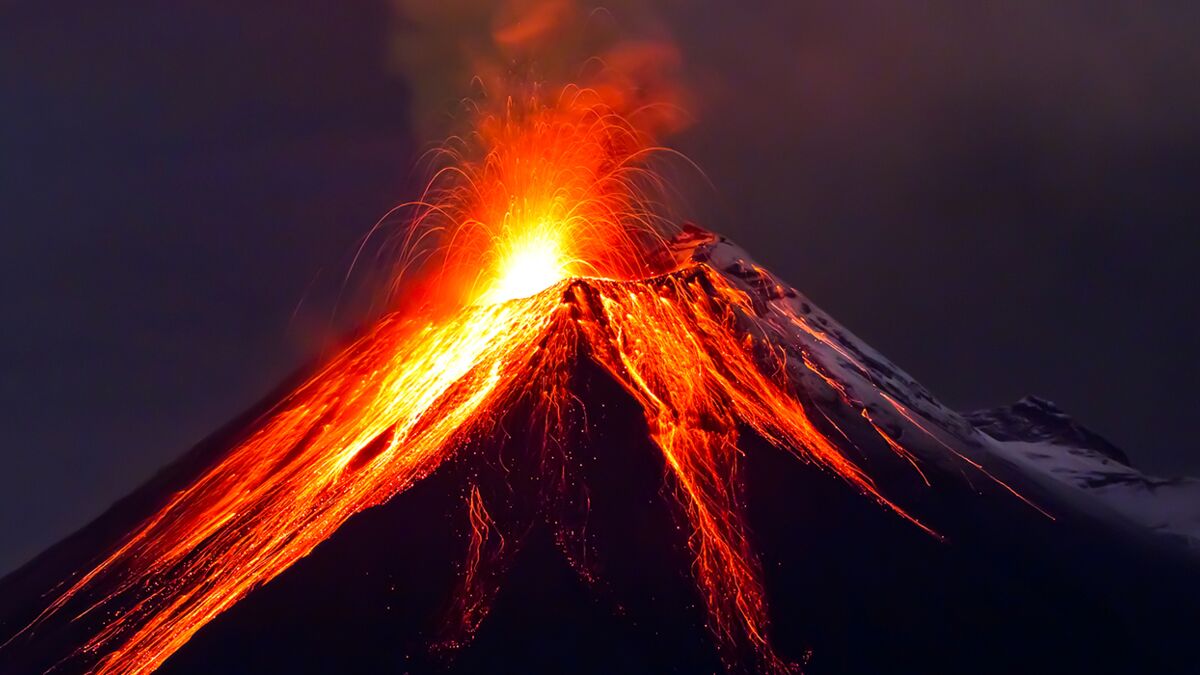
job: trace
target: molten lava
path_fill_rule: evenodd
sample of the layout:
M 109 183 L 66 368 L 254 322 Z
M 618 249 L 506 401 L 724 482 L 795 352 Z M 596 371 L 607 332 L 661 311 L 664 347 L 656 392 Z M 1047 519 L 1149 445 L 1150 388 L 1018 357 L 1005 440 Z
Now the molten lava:
M 400 311 L 385 316 L 256 422 L 242 439 L 88 569 L 71 579 L 27 631 L 57 616 L 104 618 L 69 661 L 98 673 L 150 673 L 218 615 L 304 557 L 355 514 L 392 498 L 434 471 L 465 442 L 495 435 L 497 422 L 520 397 L 531 401 L 547 447 L 566 442 L 564 417 L 573 404 L 567 376 L 581 357 L 597 363 L 641 405 L 653 441 L 661 451 L 677 507 L 691 527 L 687 540 L 712 631 L 725 662 L 771 673 L 794 668 L 772 649 L 759 559 L 749 541 L 739 490 L 739 428 L 747 428 L 800 459 L 823 467 L 900 516 L 926 528 L 885 497 L 849 453 L 848 440 L 799 396 L 788 368 L 805 367 L 836 385 L 817 365 L 779 348 L 751 318 L 771 322 L 774 332 L 825 337 L 782 303 L 768 312 L 720 273 L 672 247 L 658 204 L 663 190 L 648 161 L 655 155 L 652 139 L 631 120 L 616 114 L 594 91 L 568 87 L 554 100 L 510 101 L 503 113 L 482 118 L 475 134 L 442 151 L 450 159 L 416 207 L 416 224 L 403 244 L 408 274 L 418 262 L 443 309 L 422 313 Z M 451 642 L 465 643 L 485 616 L 492 591 L 480 568 L 507 548 L 478 489 L 467 498 L 472 533 L 455 610 L 462 625 Z M 898 442 L 876 427 L 897 453 L 916 463 Z
M 544 290 L 568 277 L 560 243 L 552 236 L 542 232 L 512 246 L 512 250 L 504 259 L 497 281 L 482 298 L 484 303 L 496 303 L 530 296 Z

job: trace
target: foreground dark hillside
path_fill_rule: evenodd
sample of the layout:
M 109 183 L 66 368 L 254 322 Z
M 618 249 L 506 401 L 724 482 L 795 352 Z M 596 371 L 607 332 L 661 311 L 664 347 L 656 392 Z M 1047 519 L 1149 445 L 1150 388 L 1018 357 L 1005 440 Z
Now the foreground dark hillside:
M 588 366 L 577 377 L 588 411 L 588 432 L 573 453 L 588 484 L 590 561 L 599 581 L 585 584 L 569 563 L 548 527 L 537 522 L 538 485 L 519 470 L 531 459 L 516 409 L 504 447 L 473 446 L 405 494 L 359 515 L 302 561 L 203 629 L 160 670 L 169 674 L 290 672 L 717 673 L 722 667 L 704 626 L 703 604 L 691 581 L 685 530 L 662 495 L 671 488 L 636 405 L 613 383 Z M 1005 493 L 976 493 L 962 476 L 932 475 L 936 490 L 916 483 L 898 466 L 876 466 L 882 484 L 949 539 L 943 544 L 848 489 L 843 483 L 757 441 L 749 441 L 742 477 L 756 546 L 762 557 L 773 620 L 773 638 L 782 653 L 799 661 L 811 652 L 811 673 L 933 673 L 1188 672 L 1190 630 L 1200 616 L 1200 590 L 1191 561 L 1153 539 L 1110 529 L 1068 515 L 1052 522 Z M 439 633 L 468 542 L 464 501 L 470 481 L 477 481 L 518 551 L 505 575 L 493 608 L 470 647 L 448 653 L 429 650 Z M 168 474 L 103 518 L 0 583 L 0 629 L 7 638 L 51 581 L 93 555 L 97 546 L 176 483 Z M 73 628 L 54 624 L 0 652 L 0 671 L 39 672 L 61 657 Z M 210 452 L 201 447 L 174 469 L 183 477 Z M 502 470 L 495 454 L 501 452 L 511 473 Z

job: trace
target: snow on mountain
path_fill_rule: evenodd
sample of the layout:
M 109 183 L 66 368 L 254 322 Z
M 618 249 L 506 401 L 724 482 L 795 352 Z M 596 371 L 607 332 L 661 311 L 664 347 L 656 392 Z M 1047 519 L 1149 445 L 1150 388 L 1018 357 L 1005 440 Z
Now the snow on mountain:
M 715 269 L 754 299 L 758 311 L 757 328 L 771 337 L 772 343 L 788 350 L 789 374 L 800 388 L 819 399 L 828 398 L 840 405 L 843 393 L 856 401 L 876 420 L 898 428 L 911 426 L 914 422 L 899 412 L 901 408 L 930 422 L 932 427 L 972 444 L 973 427 L 952 410 L 939 402 L 917 381 L 839 323 L 804 295 L 758 264 L 742 249 L 725 238 L 697 229 L 687 229 L 683 235 L 696 237 L 691 259 Z M 943 448 L 926 459 L 935 461 L 946 454 Z M 830 395 L 822 398 L 822 389 Z
M 985 467 L 1000 464 L 1047 488 L 1079 510 L 1103 518 L 1116 518 L 1164 535 L 1182 538 L 1186 545 L 1200 552 L 1200 480 L 1189 478 L 1164 479 L 1145 475 L 1132 467 L 1123 451 L 1073 420 L 1050 402 L 1030 397 L 1011 406 L 961 415 L 936 400 L 922 385 L 815 306 L 812 301 L 754 262 L 744 250 L 722 237 L 689 227 L 677 241 L 681 248 L 692 248 L 691 258 L 720 272 L 756 300 L 758 329 L 772 335 L 776 344 L 786 345 L 789 376 L 813 397 L 836 403 L 836 394 L 845 393 L 860 405 L 865 414 L 887 432 L 905 437 L 905 444 L 922 463 L 946 467 L 978 462 Z
M 1010 406 L 968 413 L 963 416 L 991 440 L 993 451 L 1033 472 L 1037 472 L 1094 497 L 1130 520 L 1163 534 L 1182 537 L 1192 547 L 1200 551 L 1200 480 L 1192 478 L 1159 478 L 1143 474 L 1131 466 L 1125 454 L 1103 438 L 1077 423 L 1051 402 L 1035 397 L 1027 397 Z

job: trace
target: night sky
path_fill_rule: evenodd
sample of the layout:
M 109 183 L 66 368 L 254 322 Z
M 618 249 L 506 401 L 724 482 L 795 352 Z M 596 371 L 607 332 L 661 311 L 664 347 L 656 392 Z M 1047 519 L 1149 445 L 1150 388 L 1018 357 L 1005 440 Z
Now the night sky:
M 701 223 L 734 239 L 955 408 L 989 407 L 1032 393 L 1049 398 L 1127 451 L 1137 466 L 1156 474 L 1200 473 L 1193 421 L 1200 406 L 1196 228 L 1200 212 L 1200 6 L 1177 2 L 1101 1 L 1044 3 L 866 2 L 684 3 L 661 2 L 659 17 L 682 49 L 697 122 L 671 142 L 701 165 L 717 189 L 694 204 Z M 0 574 L 80 526 L 325 349 L 356 319 L 352 301 L 334 316 L 344 275 L 358 239 L 388 207 L 412 197 L 423 180 L 411 168 L 424 139 L 415 131 L 411 81 L 393 63 L 402 24 L 388 2 L 306 3 L 261 2 L 221 9 L 208 3 L 16 1 L 0 7 L 0 349 L 6 364 L 0 377 Z

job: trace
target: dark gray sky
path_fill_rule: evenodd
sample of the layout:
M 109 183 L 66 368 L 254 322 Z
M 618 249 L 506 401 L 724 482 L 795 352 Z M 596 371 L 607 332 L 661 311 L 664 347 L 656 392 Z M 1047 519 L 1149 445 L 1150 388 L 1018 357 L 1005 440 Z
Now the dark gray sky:
M 1200 7 L 1182 1 L 693 3 L 674 0 L 660 11 L 684 54 L 698 122 L 675 142 L 705 169 L 718 191 L 699 206 L 704 224 L 728 234 L 952 405 L 968 409 L 1005 403 L 1028 392 L 1047 396 L 1127 450 L 1139 466 L 1157 473 L 1200 472 L 1191 421 L 1200 407 L 1195 230 L 1200 211 Z M 0 573 L 81 525 L 264 393 L 333 338 L 329 317 L 353 245 L 380 213 L 414 194 L 412 135 L 406 85 L 388 61 L 395 37 L 388 3 L 252 3 L 216 9 L 211 2 L 83 1 L 6 2 L 0 10 L 0 349 L 6 364 L 0 377 Z

